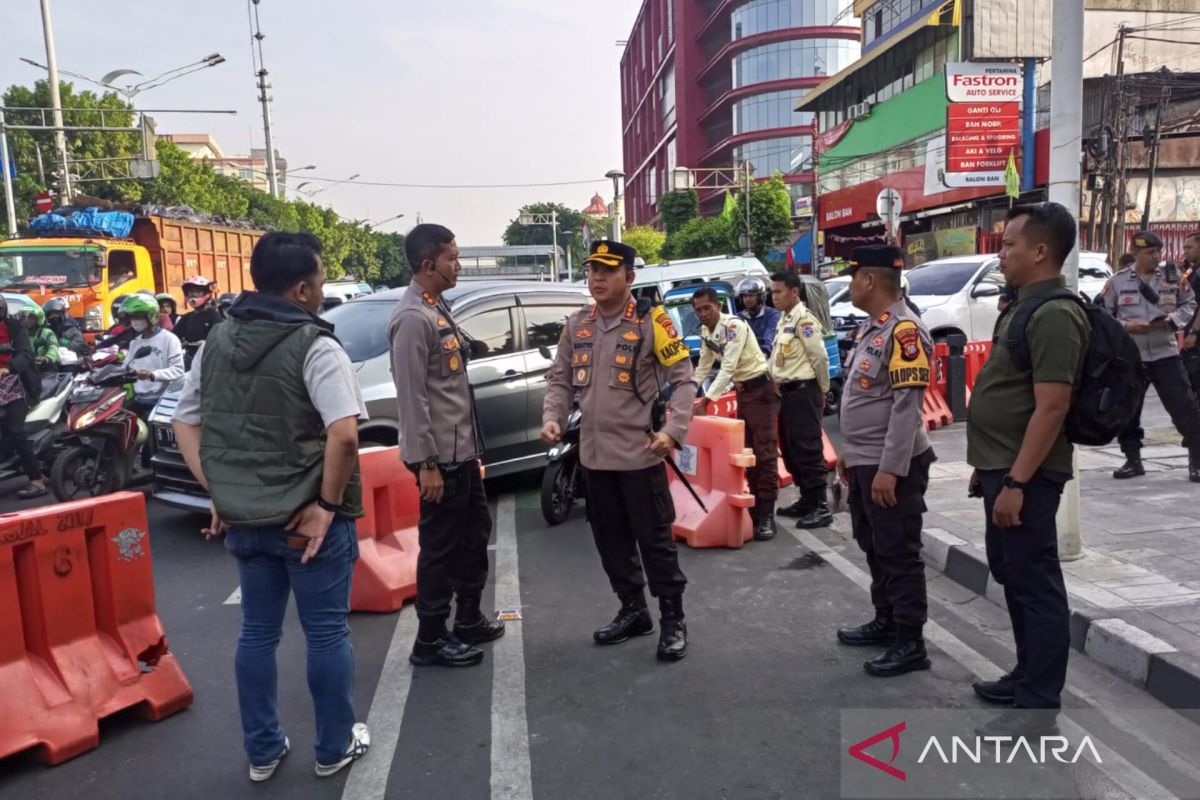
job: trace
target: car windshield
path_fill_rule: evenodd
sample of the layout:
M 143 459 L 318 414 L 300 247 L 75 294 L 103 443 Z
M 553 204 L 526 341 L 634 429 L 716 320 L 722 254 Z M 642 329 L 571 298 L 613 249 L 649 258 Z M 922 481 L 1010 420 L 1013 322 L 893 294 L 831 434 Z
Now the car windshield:
M 388 322 L 395 304 L 381 301 L 359 301 L 339 305 L 322 314 L 322 318 L 335 326 L 337 337 L 352 362 L 360 363 L 384 354 L 389 350 L 388 331 Z
M 94 285 L 99 279 L 99 273 L 96 267 L 97 250 L 72 249 L 36 249 L 24 250 L 6 249 L 0 253 L 0 287 L 33 288 L 42 286 L 65 287 L 84 287 Z
M 908 272 L 909 296 L 951 296 L 962 290 L 970 279 L 979 271 L 981 264 L 977 262 L 943 262 L 923 265 Z
M 692 306 L 690 302 L 670 305 L 666 308 L 682 338 L 700 335 L 701 324 L 696 316 Z

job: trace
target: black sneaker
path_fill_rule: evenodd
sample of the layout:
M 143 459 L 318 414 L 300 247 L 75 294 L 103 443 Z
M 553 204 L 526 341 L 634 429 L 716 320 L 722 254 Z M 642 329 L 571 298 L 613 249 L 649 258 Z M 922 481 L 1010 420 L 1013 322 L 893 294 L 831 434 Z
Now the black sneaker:
M 1015 696 L 1015 678 L 1009 673 L 994 681 L 978 681 L 973 683 L 972 687 L 977 696 L 986 701 L 991 703 L 1004 705 L 1013 703 Z
M 797 521 L 796 526 L 799 529 L 815 529 L 829 526 L 833 520 L 833 515 L 827 503 L 823 499 L 806 514 Z
M 315 767 L 315 772 L 318 777 L 327 777 L 332 776 L 351 763 L 365 755 L 370 745 L 370 735 L 366 723 L 356 723 L 352 728 L 352 738 L 348 748 L 340 760 L 332 764 L 322 764 L 318 762 Z
M 891 677 L 901 675 L 909 672 L 929 669 L 931 665 L 923 640 L 897 640 L 885 653 L 864 663 L 864 668 L 869 674 L 879 677 Z
M 430 643 L 416 640 L 408 661 L 415 666 L 431 666 L 464 667 L 477 665 L 482 662 L 484 656 L 483 651 L 465 643 L 454 636 L 449 636 Z
M 889 645 L 895 638 L 896 628 L 892 619 L 878 614 L 875 619 L 860 626 L 849 628 L 842 628 L 837 631 L 838 641 L 845 645 L 854 646 Z
M 626 641 L 632 636 L 643 636 L 652 634 L 654 630 L 654 624 L 648 608 L 643 601 L 640 607 L 636 604 L 624 603 L 612 622 L 593 632 L 593 636 L 595 643 L 603 645 L 612 645 Z
M 1200 483 L 1200 457 L 1189 457 L 1188 472 L 1189 481 L 1197 483 Z
M 1145 475 L 1145 470 L 1140 457 L 1128 456 L 1125 464 L 1113 472 L 1113 478 L 1120 480 L 1128 479 Z

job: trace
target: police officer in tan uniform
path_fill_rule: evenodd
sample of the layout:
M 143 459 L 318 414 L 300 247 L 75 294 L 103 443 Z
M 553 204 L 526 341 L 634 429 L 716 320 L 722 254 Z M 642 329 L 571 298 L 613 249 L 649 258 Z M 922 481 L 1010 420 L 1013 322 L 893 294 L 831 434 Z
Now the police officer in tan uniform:
M 797 527 L 806 529 L 827 526 L 833 519 L 826 498 L 826 471 L 822 433 L 822 421 L 825 396 L 829 389 L 829 358 L 824 344 L 822 327 L 800 299 L 802 280 L 797 272 L 785 271 L 772 275 L 772 298 L 781 315 L 770 358 L 770 371 L 780 393 L 779 436 L 783 460 L 801 493 L 800 501 L 778 511 L 779 515 L 799 517 Z
M 741 318 L 721 312 L 721 298 L 712 287 L 701 287 L 692 296 L 693 309 L 701 324 L 701 352 L 697 369 L 697 381 L 701 386 L 716 366 L 717 372 L 707 390 L 695 401 L 694 414 L 705 415 L 709 402 L 715 401 L 728 391 L 731 385 L 736 391 L 737 415 L 744 423 L 745 444 L 754 451 L 756 465 L 747 469 L 747 481 L 756 502 L 751 510 L 755 539 L 759 541 L 771 540 L 776 534 L 774 507 L 778 492 L 778 446 L 777 427 L 779 408 L 779 395 L 770 377 L 767 362 L 749 323 Z
M 1147 374 L 1189 452 L 1189 479 L 1200 483 L 1200 413 L 1176 341 L 1176 332 L 1191 325 L 1197 306 L 1196 298 L 1189 284 L 1181 279 L 1174 264 L 1160 265 L 1162 242 L 1154 233 L 1143 231 L 1133 237 L 1134 265 L 1115 273 L 1097 298 L 1107 310 L 1123 323 L 1137 345 Z M 1115 479 L 1126 479 L 1145 474 L 1140 455 L 1144 433 L 1141 424 L 1141 404 L 1118 440 L 1127 462 L 1112 474 Z
M 417 477 L 420 489 L 419 545 L 416 610 L 420 624 L 410 660 L 414 665 L 469 666 L 482 662 L 483 652 L 474 646 L 503 636 L 504 624 L 490 619 L 481 612 L 481 598 L 489 568 L 487 549 L 492 523 L 478 462 L 483 452 L 466 370 L 468 350 L 442 293 L 456 285 L 460 267 L 454 233 L 441 225 L 421 224 L 409 232 L 404 246 L 414 277 L 389 320 L 392 368 L 397 393 L 401 459 Z M 453 635 L 445 630 L 451 598 L 458 597 Z
M 871 317 L 857 331 L 853 353 L 846 365 L 847 375 L 841 412 L 842 451 L 838 460 L 839 478 L 847 485 L 853 535 L 866 557 L 872 579 L 870 593 L 876 616 L 869 623 L 837 631 L 839 641 L 848 645 L 887 645 L 889 650 L 863 664 L 868 673 L 878 676 L 893 676 L 931 666 L 923 640 L 923 626 L 928 615 L 924 566 L 920 556 L 922 524 L 930 467 L 935 459 L 921 414 L 925 391 L 931 379 L 930 358 L 934 346 L 925 325 L 904 300 L 900 278 L 905 261 L 899 248 L 888 244 L 855 248 L 849 268 L 851 302 Z
M 696 390 L 689 353 L 663 308 L 635 301 L 630 293 L 637 250 L 623 243 L 596 241 L 584 263 L 594 304 L 568 318 L 548 380 L 543 413 L 542 441 L 550 444 L 561 439 L 573 393 L 578 393 L 582 419 L 580 450 L 589 519 L 601 562 L 622 605 L 613 621 L 592 634 L 598 644 L 617 644 L 634 635 L 650 635 L 654 628 L 643 590 L 647 582 L 661 609 L 661 631 L 657 654 L 661 660 L 683 659 L 688 645 L 681 598 L 687 581 L 680 569 L 671 530 L 675 515 L 664 459 L 684 443 Z M 663 415 L 660 386 L 672 387 Z

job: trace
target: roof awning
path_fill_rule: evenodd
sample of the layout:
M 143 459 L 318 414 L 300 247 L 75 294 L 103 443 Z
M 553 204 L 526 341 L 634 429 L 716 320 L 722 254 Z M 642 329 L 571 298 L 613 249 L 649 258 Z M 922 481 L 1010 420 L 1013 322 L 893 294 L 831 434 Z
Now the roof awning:
M 935 19 L 942 15 L 945 10 L 954 6 L 956 0 L 946 0 L 937 7 L 922 14 L 903 27 L 890 33 L 885 42 L 876 47 L 868 54 L 828 78 L 805 95 L 794 110 L 798 111 L 811 111 L 838 110 L 826 107 L 817 101 L 824 97 L 834 88 L 841 84 L 847 79 L 897 45 L 932 24 L 936 24 Z

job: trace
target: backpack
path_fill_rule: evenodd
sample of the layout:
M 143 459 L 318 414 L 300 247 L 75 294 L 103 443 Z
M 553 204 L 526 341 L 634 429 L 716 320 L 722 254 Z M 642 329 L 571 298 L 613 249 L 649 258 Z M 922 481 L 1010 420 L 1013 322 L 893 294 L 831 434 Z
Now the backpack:
M 1033 372 L 1025 331 L 1032 316 L 1044 303 L 1060 299 L 1071 299 L 1083 309 L 1088 319 L 1090 334 L 1077 394 L 1065 419 L 1066 438 L 1074 444 L 1098 446 L 1108 444 L 1119 435 L 1136 413 L 1145 384 L 1144 369 L 1137 345 L 1119 322 L 1102 307 L 1084 302 L 1080 297 L 1064 288 L 1017 304 L 1004 343 L 1014 365 L 1029 375 Z

